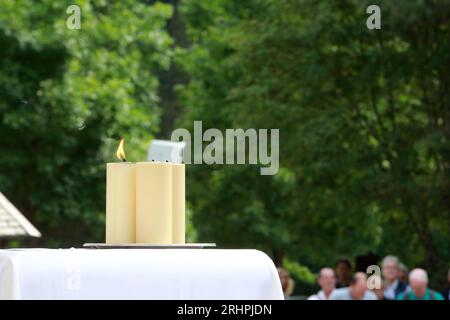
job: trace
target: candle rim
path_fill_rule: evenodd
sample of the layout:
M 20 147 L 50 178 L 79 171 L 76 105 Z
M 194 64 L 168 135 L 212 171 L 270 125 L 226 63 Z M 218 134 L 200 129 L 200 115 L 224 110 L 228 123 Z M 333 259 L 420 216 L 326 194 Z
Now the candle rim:
M 110 165 L 124 165 L 135 164 L 135 162 L 125 161 L 127 162 L 120 161 L 120 162 L 118 161 L 116 162 L 108 162 L 105 164 Z
M 156 161 L 151 160 L 153 161 L 140 161 L 135 163 L 138 164 L 164 164 L 168 165 L 171 164 L 176 164 L 176 163 L 164 161 L 160 161 L 154 160 Z
M 128 161 L 124 162 L 120 161 L 115 161 L 117 162 L 108 162 L 105 164 L 110 165 L 122 165 L 141 164 L 145 164 L 143 165 L 150 164 L 161 164 L 170 165 L 185 166 L 185 164 L 183 163 L 178 163 L 162 161 L 142 161 L 134 162 Z

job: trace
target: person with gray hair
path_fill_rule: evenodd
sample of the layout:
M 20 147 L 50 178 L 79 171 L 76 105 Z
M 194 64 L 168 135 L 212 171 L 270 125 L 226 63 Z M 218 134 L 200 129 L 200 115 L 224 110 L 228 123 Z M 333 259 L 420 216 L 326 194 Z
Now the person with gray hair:
M 441 294 L 435 291 L 428 288 L 428 276 L 426 271 L 420 268 L 416 268 L 410 272 L 409 277 L 410 290 L 404 293 L 401 293 L 397 298 L 397 300 L 444 300 Z
M 382 272 L 384 279 L 384 298 L 388 300 L 394 300 L 399 294 L 404 292 L 407 288 L 407 284 L 404 283 L 399 280 L 399 265 L 400 263 L 397 257 L 391 255 L 387 255 L 382 261 Z

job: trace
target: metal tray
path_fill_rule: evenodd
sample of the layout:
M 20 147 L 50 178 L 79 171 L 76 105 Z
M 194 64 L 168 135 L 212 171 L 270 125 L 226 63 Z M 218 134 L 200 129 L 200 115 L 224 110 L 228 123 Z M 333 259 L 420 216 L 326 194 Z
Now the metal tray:
M 197 243 L 175 244 L 119 244 L 97 243 L 86 243 L 82 245 L 84 248 L 95 249 L 197 249 L 212 248 L 216 247 L 216 243 Z

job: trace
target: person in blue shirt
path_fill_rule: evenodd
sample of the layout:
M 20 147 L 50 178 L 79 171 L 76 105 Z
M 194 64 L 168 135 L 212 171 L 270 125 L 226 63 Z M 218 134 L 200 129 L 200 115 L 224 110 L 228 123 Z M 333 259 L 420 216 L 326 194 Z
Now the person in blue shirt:
M 330 300 L 377 300 L 377 297 L 375 293 L 367 289 L 367 275 L 362 272 L 356 272 L 350 282 L 349 287 L 337 289 L 332 292 L 330 296 Z

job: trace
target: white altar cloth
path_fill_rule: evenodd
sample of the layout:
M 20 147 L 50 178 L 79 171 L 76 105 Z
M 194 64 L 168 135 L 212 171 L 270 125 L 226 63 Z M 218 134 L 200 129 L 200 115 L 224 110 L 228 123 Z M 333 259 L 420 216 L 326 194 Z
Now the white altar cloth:
M 247 249 L 232 250 L 228 249 L 75 249 L 16 249 L 0 250 L 0 299 L 208 299 L 283 299 L 283 294 L 276 269 L 271 259 L 262 251 Z

